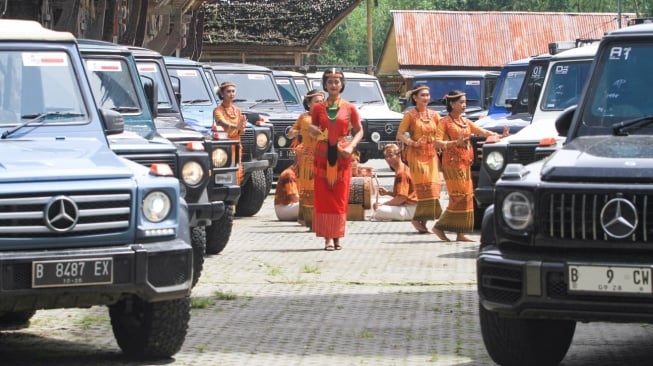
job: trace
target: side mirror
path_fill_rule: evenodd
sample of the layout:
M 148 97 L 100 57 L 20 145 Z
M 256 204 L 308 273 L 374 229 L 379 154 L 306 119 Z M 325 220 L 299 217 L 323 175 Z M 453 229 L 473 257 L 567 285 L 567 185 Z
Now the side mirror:
M 154 79 L 147 76 L 141 75 L 141 81 L 147 101 L 149 107 L 152 115 L 152 118 L 156 118 L 158 110 L 158 85 Z
M 505 102 L 505 106 L 506 110 L 511 114 L 514 109 L 515 105 L 516 105 L 518 100 L 516 99 L 506 99 Z
M 577 109 L 577 105 L 573 105 L 564 110 L 555 120 L 555 126 L 557 131 L 560 136 L 567 136 L 574 114 Z
M 528 84 L 528 114 L 533 115 L 536 109 L 536 108 L 541 91 L 542 87 L 541 83 L 536 83 L 532 84 Z
M 181 84 L 180 79 L 179 77 L 170 75 L 170 78 L 172 86 L 173 92 L 177 101 L 178 104 L 181 105 Z
M 101 108 L 100 111 L 101 116 L 104 122 L 104 131 L 106 136 L 123 133 L 124 129 L 124 120 L 122 115 L 118 112 L 113 110 Z

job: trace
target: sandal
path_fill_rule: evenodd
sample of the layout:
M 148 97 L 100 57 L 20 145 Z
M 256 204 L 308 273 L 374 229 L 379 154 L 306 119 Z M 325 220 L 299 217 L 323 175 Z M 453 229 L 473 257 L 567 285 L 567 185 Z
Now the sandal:
M 339 243 L 339 239 L 337 238 L 335 239 L 334 240 L 334 246 L 335 250 L 341 250 L 342 248 L 342 247 Z
M 325 246 L 324 250 L 327 251 L 334 251 L 335 249 L 335 248 L 332 241 L 329 239 L 325 239 Z

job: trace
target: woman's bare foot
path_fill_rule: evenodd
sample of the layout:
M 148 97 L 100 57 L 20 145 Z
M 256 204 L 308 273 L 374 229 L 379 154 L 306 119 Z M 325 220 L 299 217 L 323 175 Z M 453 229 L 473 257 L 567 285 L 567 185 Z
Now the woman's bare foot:
M 425 227 L 425 222 L 416 220 L 412 220 L 411 223 L 417 231 L 421 234 L 427 233 L 429 232 L 426 226 Z
M 463 234 L 462 233 L 458 233 L 456 239 L 456 241 L 469 242 L 473 242 L 475 241 L 467 237 Z
M 339 238 L 334 238 L 334 246 L 335 250 L 341 250 L 342 248 L 342 247 L 339 243 Z
M 449 242 L 450 240 L 445 234 L 444 232 L 436 227 L 433 227 L 432 231 L 440 240 Z

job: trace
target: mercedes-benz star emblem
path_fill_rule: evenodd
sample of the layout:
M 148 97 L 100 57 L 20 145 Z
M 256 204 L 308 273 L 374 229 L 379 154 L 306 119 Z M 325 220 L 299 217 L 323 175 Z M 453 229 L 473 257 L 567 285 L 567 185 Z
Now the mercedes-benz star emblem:
M 606 234 L 613 238 L 620 239 L 630 236 L 636 229 L 638 222 L 638 216 L 636 208 L 631 202 L 623 198 L 614 198 L 607 202 L 602 208 L 600 216 L 600 222 L 603 229 Z
M 53 231 L 60 232 L 66 232 L 72 230 L 78 222 L 79 216 L 79 210 L 75 202 L 71 198 L 64 196 L 55 196 L 46 205 L 44 213 L 44 221 L 47 227 Z
M 285 128 L 284 133 L 287 138 L 290 138 L 289 134 L 292 128 L 292 126 L 289 126 Z
M 384 132 L 385 130 L 386 134 L 391 135 L 393 131 L 393 125 L 390 123 L 386 123 L 384 127 Z

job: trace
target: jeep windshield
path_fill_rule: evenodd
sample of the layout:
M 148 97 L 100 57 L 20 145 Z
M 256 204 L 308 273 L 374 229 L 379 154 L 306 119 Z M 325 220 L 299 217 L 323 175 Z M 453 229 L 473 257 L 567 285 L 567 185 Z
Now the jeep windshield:
M 650 97 L 650 91 L 653 85 L 653 74 L 650 70 L 653 57 L 653 43 L 627 42 L 613 43 L 605 52 L 597 56 L 597 67 L 604 71 L 590 81 L 587 90 L 588 96 L 586 105 L 579 111 L 581 124 L 578 132 L 586 135 L 605 134 L 613 133 L 612 127 L 621 123 L 627 124 L 640 118 L 653 115 L 653 104 Z M 653 124 L 640 122 L 636 128 L 628 128 L 628 132 L 632 134 L 653 134 Z
M 412 89 L 419 85 L 427 85 L 430 89 L 431 101 L 428 105 L 434 105 L 439 106 L 443 105 L 441 101 L 448 92 L 454 90 L 459 90 L 466 93 L 467 104 L 467 108 L 474 107 L 481 108 L 482 104 L 482 89 L 481 91 L 482 82 L 480 78 L 461 77 L 454 77 L 420 78 L 418 74 L 413 80 Z
M 125 130 L 136 133 L 146 138 L 150 138 L 154 135 L 155 127 L 151 117 L 147 118 L 140 118 L 143 114 L 142 104 L 139 101 L 139 93 L 137 87 L 135 75 L 132 74 L 126 61 L 122 58 L 115 58 L 111 59 L 103 58 L 93 58 L 84 55 L 87 73 L 92 92 L 99 108 L 110 109 L 117 111 L 124 116 Z
M 137 65 L 139 74 L 152 78 L 158 86 L 157 100 L 158 106 L 158 110 L 163 113 L 168 112 L 173 109 L 173 104 L 170 96 L 167 91 L 166 84 L 162 71 L 157 63 L 146 61 L 137 61 Z
M 379 85 L 373 80 L 366 80 L 346 79 L 346 86 L 342 94 L 342 98 L 355 104 L 360 107 L 364 105 L 384 105 L 384 99 Z
M 591 60 L 578 60 L 572 61 L 558 62 L 552 66 L 546 88 L 543 92 L 541 109 L 547 111 L 561 111 L 570 106 L 577 104 L 585 83 L 588 77 L 591 64 Z
M 286 109 L 277 92 L 277 88 L 271 74 L 257 73 L 232 73 L 215 71 L 215 75 L 218 85 L 226 81 L 230 81 L 236 84 L 236 98 L 234 101 L 239 107 L 247 109 L 262 104 L 270 104 L 281 105 Z
M 0 51 L 0 84 L 2 88 L 0 92 L 0 126 L 10 126 L 27 122 L 30 127 L 32 122 L 39 125 L 45 123 L 51 124 L 76 123 L 89 120 L 88 112 L 80 92 L 81 88 L 67 52 L 33 51 L 28 52 L 16 51 Z
M 182 99 L 181 102 L 182 106 L 195 105 L 200 105 L 204 106 L 213 104 L 209 90 L 199 70 L 182 68 L 175 69 L 174 67 L 169 67 L 170 75 L 178 77 L 180 81 L 180 87 L 182 95 Z
M 496 100 L 493 101 L 493 104 L 498 107 L 507 107 L 506 101 L 516 99 L 522 84 L 525 78 L 526 70 L 517 70 L 513 71 L 510 71 L 505 74 L 504 82 L 497 86 L 499 89 Z

